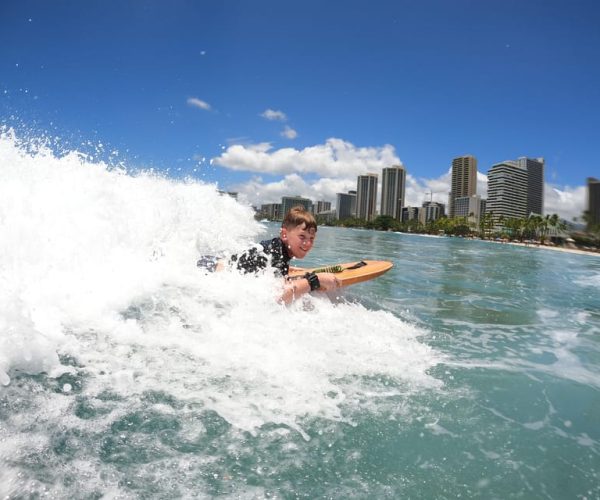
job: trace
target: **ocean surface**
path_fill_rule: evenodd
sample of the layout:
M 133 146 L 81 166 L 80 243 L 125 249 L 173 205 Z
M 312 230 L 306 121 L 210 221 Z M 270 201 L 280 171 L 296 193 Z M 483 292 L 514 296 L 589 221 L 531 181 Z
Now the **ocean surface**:
M 300 264 L 317 265 L 362 259 L 391 259 L 396 266 L 381 278 L 334 293 L 306 296 L 286 308 L 275 301 L 280 283 L 270 275 L 241 276 L 234 272 L 206 274 L 194 266 L 199 255 L 236 252 L 261 239 L 277 234 L 277 225 L 255 223 L 250 209 L 197 180 L 177 181 L 141 171 L 131 172 L 73 151 L 57 154 L 41 141 L 21 141 L 5 129 L 0 138 L 0 498 L 169 498 L 396 499 L 401 498 L 600 499 L 600 257 L 466 240 L 320 227 L 314 251 Z

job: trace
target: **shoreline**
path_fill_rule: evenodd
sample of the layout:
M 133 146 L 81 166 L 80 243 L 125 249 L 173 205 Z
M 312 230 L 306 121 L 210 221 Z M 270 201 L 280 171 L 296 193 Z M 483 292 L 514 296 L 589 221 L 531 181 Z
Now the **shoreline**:
M 516 241 L 499 241 L 491 239 L 472 238 L 466 237 L 461 239 L 476 241 L 487 242 L 497 244 L 504 244 L 528 248 L 544 250 L 548 250 L 579 255 L 589 255 L 597 257 L 600 257 L 600 251 L 589 250 L 585 250 L 578 248 L 573 248 L 561 246 L 544 245 L 537 243 L 523 243 Z M 391 231 L 397 234 L 417 236 L 432 238 L 449 238 L 453 236 L 422 233 L 417 233 L 398 231 Z M 377 229 L 359 227 L 330 226 L 325 225 L 321 227 L 328 227 L 354 230 L 381 231 Z
M 557 246 L 543 245 L 536 243 L 529 244 L 518 242 L 506 241 L 484 240 L 478 240 L 481 241 L 487 241 L 498 244 L 505 244 L 523 247 L 536 249 L 557 251 L 567 253 L 582 255 L 590 255 L 600 257 L 600 252 L 584 250 L 577 248 L 573 248 Z
M 465 238 L 465 240 L 487 242 L 497 244 L 503 244 L 517 246 L 525 248 L 556 251 L 573 254 L 584 255 L 588 255 L 600 257 L 600 251 L 584 250 L 577 248 L 573 248 L 558 246 L 544 245 L 537 243 L 524 243 L 513 241 L 499 241 L 491 239 L 471 238 Z M 408 234 L 418 236 L 434 238 L 451 238 L 452 236 L 415 233 L 396 232 L 399 234 Z

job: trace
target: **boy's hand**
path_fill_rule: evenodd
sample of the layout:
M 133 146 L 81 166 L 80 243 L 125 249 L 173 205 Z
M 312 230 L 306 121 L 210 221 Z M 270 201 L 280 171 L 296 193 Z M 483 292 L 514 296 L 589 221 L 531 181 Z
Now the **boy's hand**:
M 334 273 L 317 273 L 319 280 L 320 286 L 319 291 L 327 291 L 332 290 L 339 287 L 340 285 L 339 281 Z

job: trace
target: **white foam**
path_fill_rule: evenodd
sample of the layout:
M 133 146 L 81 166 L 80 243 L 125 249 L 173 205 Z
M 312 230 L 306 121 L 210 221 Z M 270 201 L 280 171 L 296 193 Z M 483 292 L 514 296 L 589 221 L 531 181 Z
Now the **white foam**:
M 280 422 L 301 430 L 299 420 L 308 415 L 340 420 L 343 406 L 366 405 L 378 398 L 438 384 L 426 371 L 440 358 L 428 347 L 417 341 L 418 329 L 385 312 L 372 312 L 359 305 L 333 304 L 325 297 L 307 297 L 286 308 L 275 301 L 281 283 L 271 275 L 241 276 L 234 272 L 205 274 L 194 266 L 200 254 L 237 251 L 260 238 L 262 227 L 253 220 L 251 209 L 217 193 L 215 187 L 194 181 L 175 181 L 146 173 L 132 175 L 74 152 L 59 157 L 44 145 L 32 152 L 21 146 L 11 131 L 0 134 L 0 235 L 0 382 L 6 385 L 18 370 L 57 376 L 67 371 L 85 377 L 85 396 L 92 398 L 106 389 L 127 396 L 157 389 L 213 410 L 237 427 L 252 431 L 265 422 Z M 379 386 L 368 394 L 360 377 L 391 377 L 394 387 Z M 71 397 L 79 388 L 70 381 L 55 398 Z M 61 354 L 76 360 L 77 368 L 60 363 Z
M 581 286 L 585 287 L 596 288 L 600 288 L 600 273 L 596 272 L 591 274 L 586 275 L 574 280 L 575 283 Z
M 0 165 L 2 176 L 0 187 L 0 250 L 3 257 L 0 266 L 0 325 L 2 332 L 0 339 L 0 376 L 5 384 L 8 369 L 47 371 L 57 366 L 57 357 L 51 353 L 63 340 L 64 327 L 93 322 L 127 305 L 133 296 L 156 288 L 158 284 L 190 267 L 198 253 L 237 247 L 256 234 L 258 227 L 250 218 L 250 211 L 227 197 L 219 197 L 213 187 L 196 183 L 179 183 L 147 174 L 131 177 L 102 163 L 91 163 L 75 151 L 58 158 L 47 147 L 39 146 L 31 154 L 32 143 L 21 146 L 11 131 L 0 135 Z

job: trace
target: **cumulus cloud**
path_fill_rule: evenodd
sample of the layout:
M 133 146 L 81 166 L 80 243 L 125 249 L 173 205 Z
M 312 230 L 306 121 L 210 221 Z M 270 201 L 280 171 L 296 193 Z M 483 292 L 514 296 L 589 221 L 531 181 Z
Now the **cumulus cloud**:
M 405 190 L 405 204 L 408 206 L 421 206 L 424 201 L 434 201 L 447 205 L 451 181 L 451 174 L 449 170 L 440 177 L 431 179 L 423 178 L 416 178 L 407 171 Z
M 187 99 L 187 104 L 193 107 L 196 107 L 200 109 L 208 111 L 211 110 L 211 105 L 206 102 L 202 100 L 195 97 L 191 97 Z
M 445 204 L 447 203 L 447 191 L 444 196 L 444 189 L 440 189 L 441 184 L 443 184 L 443 178 L 437 179 L 419 179 L 407 173 L 406 177 L 405 192 L 405 205 L 408 206 L 417 207 L 421 206 L 424 201 L 436 201 Z
M 295 139 L 298 135 L 297 131 L 286 125 L 284 129 L 281 133 L 282 136 L 287 138 L 290 139 Z
M 319 200 L 330 201 L 335 205 L 336 195 L 338 193 L 356 189 L 356 179 L 342 179 L 322 178 L 315 180 L 307 180 L 297 174 L 289 174 L 280 180 L 267 182 L 260 177 L 253 177 L 250 181 L 232 186 L 232 190 L 238 192 L 240 196 L 253 205 L 257 206 L 268 203 L 280 203 L 283 196 L 294 196 L 298 195 L 315 201 Z
M 385 145 L 381 147 L 358 147 L 342 139 L 330 138 L 325 144 L 308 147 L 303 149 L 285 148 L 273 150 L 270 143 L 263 143 L 251 146 L 245 145 L 231 145 L 219 156 L 214 158 L 214 162 L 223 167 L 237 171 L 245 171 L 258 173 L 286 175 L 292 173 L 305 174 L 317 174 L 323 177 L 338 178 L 354 178 L 358 175 L 370 172 L 380 173 L 382 168 L 401 163 L 395 152 L 394 147 L 390 145 Z
M 285 113 L 279 110 L 266 109 L 260 116 L 261 116 L 266 119 L 272 121 L 286 121 L 287 117 Z
M 568 186 L 558 186 L 554 184 L 550 184 L 546 183 L 544 193 L 544 206 L 546 215 L 556 213 L 566 220 L 571 221 L 575 218 L 580 218 L 586 209 L 587 191 L 587 186 L 581 186 L 574 187 Z
M 378 147 L 358 147 L 347 141 L 331 138 L 324 144 L 300 149 L 288 148 L 274 149 L 270 143 L 231 146 L 218 157 L 214 158 L 212 162 L 233 170 L 284 176 L 280 180 L 266 181 L 261 176 L 255 176 L 249 181 L 230 187 L 250 203 L 256 205 L 280 202 L 282 196 L 298 195 L 315 200 L 331 201 L 334 207 L 338 193 L 345 193 L 351 190 L 356 190 L 358 175 L 370 172 L 379 174 L 378 192 L 380 200 L 381 186 L 381 172 L 383 168 L 402 164 L 391 144 Z M 433 192 L 433 200 L 446 204 L 450 185 L 450 170 L 440 177 L 432 179 L 419 179 L 407 172 L 405 199 L 407 205 L 419 206 L 432 196 L 428 193 Z

